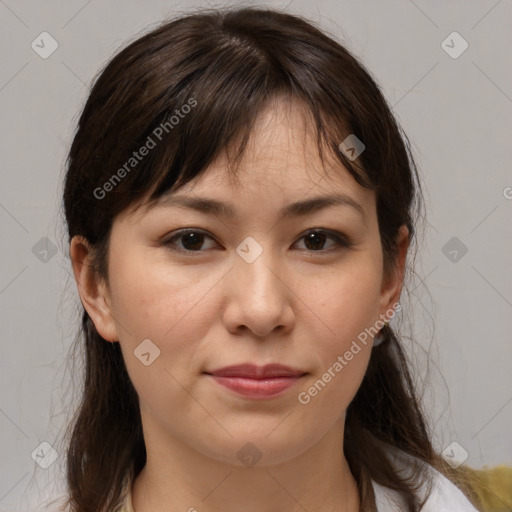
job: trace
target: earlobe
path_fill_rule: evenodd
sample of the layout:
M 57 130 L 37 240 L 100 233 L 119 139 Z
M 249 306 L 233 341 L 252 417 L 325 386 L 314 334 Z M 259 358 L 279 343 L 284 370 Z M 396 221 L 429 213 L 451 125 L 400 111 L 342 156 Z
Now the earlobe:
M 406 259 L 410 241 L 408 226 L 402 225 L 399 230 L 397 237 L 397 251 L 395 263 L 389 274 L 383 277 L 381 296 L 381 313 L 385 314 L 399 301 L 401 293 L 405 271 Z
M 113 342 L 119 340 L 117 329 L 113 318 L 110 297 L 107 286 L 105 282 L 93 267 L 91 259 L 91 247 L 88 241 L 82 236 L 74 236 L 71 241 L 70 246 L 70 257 L 72 264 L 74 275 L 81 301 L 94 324 L 98 332 L 105 340 Z

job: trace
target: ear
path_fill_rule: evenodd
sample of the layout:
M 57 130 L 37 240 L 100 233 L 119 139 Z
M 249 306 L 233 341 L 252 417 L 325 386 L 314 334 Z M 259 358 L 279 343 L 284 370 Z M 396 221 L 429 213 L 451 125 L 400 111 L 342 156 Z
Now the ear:
M 406 225 L 402 225 L 399 230 L 397 237 L 397 252 L 395 260 L 392 267 L 387 274 L 383 275 L 381 294 L 381 315 L 384 315 L 392 309 L 394 304 L 396 304 L 399 300 L 402 288 L 405 271 L 406 257 L 410 242 L 409 231 Z
M 119 340 L 117 329 L 112 314 L 111 301 L 107 285 L 104 279 L 102 279 L 92 265 L 92 256 L 90 244 L 83 236 L 74 236 L 71 241 L 70 246 L 70 254 L 74 275 L 81 301 L 94 324 L 98 332 L 105 340 L 113 342 Z

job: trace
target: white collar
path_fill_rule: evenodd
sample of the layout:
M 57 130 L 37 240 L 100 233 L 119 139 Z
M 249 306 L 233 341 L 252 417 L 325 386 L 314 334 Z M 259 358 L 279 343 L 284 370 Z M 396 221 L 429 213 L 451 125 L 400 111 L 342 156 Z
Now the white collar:
M 430 465 L 427 465 L 427 471 L 429 471 L 432 479 L 431 484 L 431 491 L 424 505 L 420 512 L 479 512 L 456 485 Z M 405 502 L 399 493 L 372 481 L 373 488 L 375 493 L 377 508 L 378 512 L 402 512 L 406 510 Z M 389 452 L 392 459 L 397 468 L 407 471 L 407 468 L 410 464 L 411 459 L 419 460 L 412 457 L 404 452 L 394 449 Z M 420 492 L 423 497 L 426 490 L 426 485 L 429 483 L 424 483 L 421 488 Z

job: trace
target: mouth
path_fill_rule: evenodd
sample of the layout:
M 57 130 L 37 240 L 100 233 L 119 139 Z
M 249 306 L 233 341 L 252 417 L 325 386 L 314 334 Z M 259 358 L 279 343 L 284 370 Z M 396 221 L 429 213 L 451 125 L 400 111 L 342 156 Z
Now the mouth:
M 205 372 L 205 374 L 211 378 L 217 383 L 235 393 L 241 396 L 254 399 L 266 399 L 282 395 L 291 388 L 302 378 L 308 373 L 306 372 L 286 366 L 278 364 L 271 364 L 259 367 L 254 365 L 246 364 L 226 367 L 219 369 Z

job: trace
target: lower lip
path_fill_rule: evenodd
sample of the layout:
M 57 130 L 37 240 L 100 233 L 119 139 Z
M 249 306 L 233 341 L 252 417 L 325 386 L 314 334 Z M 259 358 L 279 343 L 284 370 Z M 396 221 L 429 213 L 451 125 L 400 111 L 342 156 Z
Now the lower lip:
M 301 377 L 279 377 L 263 379 L 255 379 L 239 377 L 224 377 L 209 375 L 218 383 L 242 396 L 257 399 L 264 399 L 279 396 L 298 382 Z

